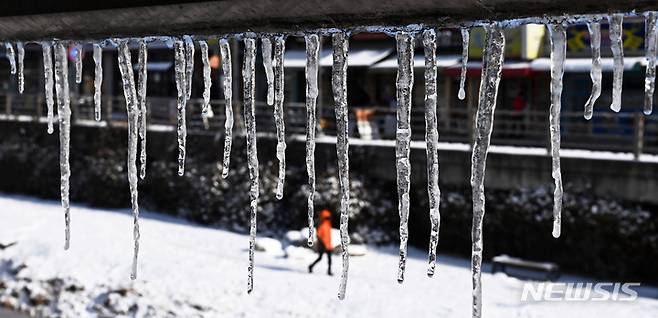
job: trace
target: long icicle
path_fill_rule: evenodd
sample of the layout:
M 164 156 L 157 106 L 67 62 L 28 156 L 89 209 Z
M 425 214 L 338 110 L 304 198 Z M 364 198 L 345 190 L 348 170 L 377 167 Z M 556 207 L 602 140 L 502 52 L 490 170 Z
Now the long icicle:
M 174 43 L 175 59 L 175 78 L 177 90 L 177 137 L 179 153 L 178 156 L 178 175 L 181 176 L 184 174 L 186 147 L 186 112 L 187 94 L 186 65 L 186 51 L 184 42 L 180 40 L 176 40 Z
M 266 36 L 261 38 L 261 49 L 263 62 L 263 66 L 265 71 L 267 83 L 267 98 L 266 100 L 268 105 L 274 105 L 274 85 L 275 85 L 273 64 L 272 55 L 272 44 L 270 38 Z
M 410 120 L 411 114 L 411 97 L 413 85 L 413 81 L 414 35 L 407 32 L 400 32 L 396 34 L 398 67 L 396 83 L 397 93 L 397 115 L 396 148 L 397 187 L 398 195 L 398 208 L 400 219 L 399 231 L 400 235 L 399 262 L 397 281 L 401 284 L 404 280 L 404 275 L 407 257 L 408 229 L 409 207 L 410 175 L 411 169 L 409 156 L 410 152 L 411 130 Z
M 43 57 L 45 96 L 47 108 L 47 130 L 48 134 L 52 134 L 54 131 L 53 127 L 54 119 L 54 105 L 53 88 L 54 84 L 53 71 L 53 65 L 52 42 L 41 42 L 42 52 Z
M 191 97 L 193 77 L 194 65 L 194 58 L 195 48 L 193 40 L 190 36 L 184 36 L 183 40 L 185 44 L 185 68 L 186 98 L 188 101 Z
M 645 115 L 649 115 L 652 113 L 653 105 L 653 97 L 655 89 L 656 67 L 656 57 L 658 46 L 658 33 L 657 20 L 658 14 L 655 12 L 649 12 L 646 18 L 646 29 L 645 34 L 646 55 L 647 61 L 645 83 L 645 90 L 644 107 L 643 111 Z
M 425 57 L 425 116 L 426 132 L 425 137 L 426 145 L 427 167 L 428 186 L 429 208 L 429 215 L 431 226 L 428 256 L 428 264 L 427 276 L 432 277 L 435 272 L 437 249 L 439 236 L 440 218 L 439 205 L 440 207 L 440 192 L 438 180 L 439 173 L 438 154 L 437 105 L 437 78 L 436 55 L 436 34 L 434 30 L 424 30 L 422 42 L 423 41 Z
M 60 176 L 61 204 L 65 211 L 65 242 L 64 249 L 67 250 L 70 244 L 70 227 L 69 180 L 71 172 L 69 163 L 70 147 L 70 119 L 71 115 L 68 74 L 68 61 L 67 50 L 61 42 L 55 43 L 55 80 L 58 109 L 59 123 L 60 153 Z
M 128 178 L 131 196 L 131 201 L 133 217 L 134 252 L 130 278 L 135 281 L 137 275 L 137 267 L 140 235 L 139 228 L 138 186 L 137 163 L 136 164 L 139 129 L 139 102 L 136 90 L 133 67 L 132 66 L 130 49 L 127 40 L 120 40 L 118 48 L 118 62 L 121 75 L 124 94 L 128 118 L 128 149 L 127 162 Z
M 584 118 L 588 120 L 592 118 L 594 105 L 601 94 L 602 71 L 601 58 L 601 25 L 597 22 L 589 22 L 588 26 L 590 37 L 590 42 L 592 53 L 592 67 L 590 72 L 590 76 L 592 80 L 592 92 L 585 106 L 584 114 Z
M 497 24 L 485 25 L 485 45 L 483 55 L 483 68 L 481 76 L 478 107 L 476 118 L 471 164 L 471 179 L 473 207 L 472 240 L 472 258 L 471 262 L 472 276 L 472 317 L 477 318 L 482 317 L 482 296 L 481 273 L 483 242 L 482 231 L 485 208 L 484 180 L 485 176 L 487 154 L 493 127 L 494 113 L 504 57 L 505 38 L 502 27 Z
M 338 296 L 341 300 L 345 298 L 349 266 L 349 257 L 348 246 L 350 241 L 348 232 L 349 210 L 349 153 L 348 130 L 347 80 L 348 35 L 343 32 L 332 34 L 333 54 L 332 79 L 332 87 L 335 104 L 336 128 L 337 143 L 336 144 L 338 166 L 340 193 L 341 197 L 340 202 L 340 230 L 342 254 L 342 268 Z
M 225 101 L 225 135 L 223 157 L 223 162 L 222 177 L 227 179 L 229 171 L 231 149 L 232 147 L 232 132 L 234 120 L 233 116 L 232 97 L 232 63 L 229 42 L 225 39 L 221 39 L 219 43 L 223 75 L 223 90 Z
M 94 116 L 96 121 L 101 121 L 101 92 L 103 76 L 102 57 L 102 53 L 103 49 L 99 43 L 93 43 L 93 57 L 95 65 L 94 90 L 94 106 L 95 104 L 94 112 Z
M 16 56 L 14 48 L 12 44 L 6 41 L 5 46 L 6 50 L 6 54 L 10 64 L 10 73 L 12 74 L 16 74 L 17 72 L 16 60 Z
M 622 37 L 622 32 L 623 14 L 614 14 L 609 17 L 609 24 L 610 44 L 613 55 L 613 84 L 612 101 L 610 108 L 615 112 L 619 112 L 621 108 L 624 65 L 624 60 Z
M 140 141 L 140 173 L 139 175 L 142 180 L 146 177 L 146 171 L 147 153 L 146 148 L 147 142 L 146 138 L 148 121 L 147 122 L 148 112 L 146 100 L 147 96 L 147 66 L 148 56 L 147 45 L 144 39 L 139 40 L 138 65 L 138 83 L 137 96 L 139 116 L 138 115 L 139 121 L 138 126 Z
M 284 107 L 284 93 L 285 89 L 284 74 L 284 70 L 285 36 L 278 36 L 275 38 L 274 49 L 275 50 L 274 57 L 275 97 L 274 116 L 277 133 L 277 139 L 276 156 L 279 162 L 279 171 L 276 192 L 276 198 L 280 200 L 283 198 L 284 185 L 285 181 L 286 163 L 285 153 L 286 149 L 285 132 Z
M 466 96 L 465 91 L 465 85 L 467 69 L 469 49 L 470 36 L 468 28 L 461 28 L 462 44 L 462 59 L 460 81 L 460 85 L 458 95 L 459 100 L 464 100 Z
M 319 37 L 317 34 L 305 35 L 306 51 L 306 68 L 305 70 L 306 84 L 306 156 L 305 163 L 308 176 L 309 194 L 307 201 L 307 205 L 309 234 L 307 243 L 310 247 L 314 241 L 315 235 L 314 214 L 314 198 L 316 189 L 315 174 L 315 138 L 317 126 L 316 113 L 317 99 L 319 94 L 318 90 L 319 42 Z
M 253 289 L 254 256 L 257 226 L 257 213 L 259 193 L 259 177 L 257 151 L 255 112 L 255 66 L 256 44 L 255 39 L 247 38 L 243 41 L 245 43 L 243 76 L 244 88 L 244 117 L 246 129 L 247 155 L 247 159 L 250 181 L 250 190 L 249 194 L 250 200 L 250 226 L 249 249 L 248 280 L 247 292 L 251 293 Z
M 83 67 L 82 62 L 83 46 L 79 43 L 75 43 L 74 46 L 76 54 L 75 57 L 75 82 L 79 85 L 82 81 L 82 69 Z
M 205 126 L 207 126 L 208 117 L 209 118 L 214 116 L 212 108 L 210 104 L 210 93 L 212 84 L 211 77 L 211 70 L 209 58 L 209 50 L 208 45 L 206 41 L 199 41 L 198 43 L 201 50 L 201 57 L 203 65 L 204 89 L 203 94 L 202 117 Z
M 17 60 L 18 68 L 17 72 L 18 78 L 18 90 L 20 94 L 23 94 L 24 88 L 24 58 L 25 54 L 24 45 L 21 41 L 16 43 L 17 53 Z
M 551 51 L 550 55 L 551 63 L 551 84 L 550 88 L 551 96 L 550 117 L 549 115 L 552 164 L 552 176 L 555 182 L 554 197 L 554 205 L 553 209 L 554 219 L 552 235 L 556 238 L 560 237 L 561 229 L 561 216 L 563 192 L 560 161 L 560 123 L 561 101 L 563 86 L 564 64 L 566 53 L 566 29 L 564 25 L 560 24 L 549 24 L 548 27 L 550 35 Z

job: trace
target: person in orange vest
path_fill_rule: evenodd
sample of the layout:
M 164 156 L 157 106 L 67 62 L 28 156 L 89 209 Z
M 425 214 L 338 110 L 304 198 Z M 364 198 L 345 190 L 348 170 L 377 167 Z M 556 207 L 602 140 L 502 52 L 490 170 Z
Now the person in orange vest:
M 329 276 L 333 276 L 331 269 L 331 258 L 333 247 L 331 241 L 331 232 L 332 228 L 331 221 L 331 213 L 328 209 L 323 209 L 320 214 L 320 224 L 317 228 L 318 248 L 318 258 L 308 267 L 309 273 L 313 273 L 313 268 L 322 258 L 323 254 L 327 254 L 328 264 L 328 269 L 327 273 Z

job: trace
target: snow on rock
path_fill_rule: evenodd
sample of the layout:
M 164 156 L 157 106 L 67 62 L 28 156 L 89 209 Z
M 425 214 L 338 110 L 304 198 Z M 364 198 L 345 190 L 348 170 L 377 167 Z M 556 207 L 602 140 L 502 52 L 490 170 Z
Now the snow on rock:
M 269 254 L 276 255 L 283 255 L 283 250 L 281 242 L 273 238 L 264 237 L 260 237 L 256 239 L 255 247 L 256 251 L 265 252 Z
M 367 251 L 367 249 L 366 245 L 362 244 L 350 244 L 348 249 L 350 256 L 362 256 L 366 255 Z
M 299 231 L 293 231 L 295 230 L 286 232 L 285 236 L 284 236 L 286 240 L 287 241 L 293 245 L 298 246 L 299 246 L 298 243 L 302 242 L 303 244 L 306 240 L 307 239 L 303 236 L 305 235 Z
M 57 201 L 41 201 L 29 198 L 0 196 L 0 242 L 19 242 L 13 246 L 0 250 L 0 303 L 17 305 L 28 314 L 32 310 L 58 310 L 61 317 L 237 317 L 467 317 L 470 312 L 470 292 L 471 286 L 469 260 L 443 255 L 438 261 L 439 270 L 433 279 L 426 278 L 426 251 L 410 247 L 404 286 L 400 286 L 391 278 L 397 271 L 397 247 L 370 247 L 367 255 L 351 259 L 350 292 L 342 302 L 334 297 L 338 277 L 324 275 L 327 260 L 318 263 L 316 274 L 308 274 L 307 266 L 318 256 L 308 248 L 286 246 L 287 259 L 260 252 L 255 269 L 258 279 L 258 287 L 250 296 L 244 291 L 247 236 L 187 223 L 178 219 L 146 212 L 141 213 L 141 228 L 144 234 L 141 241 L 140 276 L 134 283 L 129 278 L 131 257 L 132 235 L 115 230 L 131 227 L 132 219 L 129 210 L 103 210 L 75 206 L 77 226 L 71 228 L 73 236 L 80 238 L 67 252 L 62 250 L 58 239 L 61 228 L 61 208 Z M 483 305 L 487 317 L 625 317 L 644 318 L 655 317 L 658 300 L 641 297 L 634 302 L 521 302 L 520 297 L 524 282 L 501 274 L 491 275 L 485 262 L 482 275 L 484 292 Z M 340 269 L 340 256 L 333 256 L 335 270 Z M 30 290 L 30 298 L 15 297 L 11 294 L 25 295 Z M 58 300 L 53 302 L 54 291 L 60 291 Z M 655 296 L 657 291 L 653 289 L 647 292 Z M 350 246 L 350 253 L 358 248 Z M 35 305 L 50 301 L 49 305 Z

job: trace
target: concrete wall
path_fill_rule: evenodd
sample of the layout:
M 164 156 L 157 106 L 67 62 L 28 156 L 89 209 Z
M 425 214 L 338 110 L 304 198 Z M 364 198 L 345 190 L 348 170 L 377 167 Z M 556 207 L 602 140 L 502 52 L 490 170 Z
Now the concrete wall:
M 569 183 L 579 186 L 589 185 L 594 194 L 633 201 L 658 204 L 658 163 L 593 159 L 561 158 L 564 185 Z M 489 189 L 510 189 L 554 184 L 551 175 L 551 158 L 546 156 L 489 153 L 485 185 Z M 391 147 L 361 146 L 351 146 L 350 168 L 360 170 L 372 176 L 393 182 L 396 178 L 394 159 L 396 150 Z M 471 152 L 466 151 L 441 150 L 439 154 L 440 183 L 444 185 L 463 187 L 470 187 L 470 168 Z M 412 185 L 421 183 L 423 187 L 416 187 L 417 191 L 424 191 L 426 184 L 425 149 L 411 149 L 412 171 Z M 318 144 L 316 155 L 318 169 L 324 169 L 335 166 L 335 146 L 330 144 Z M 303 154 L 303 143 L 291 143 L 289 147 L 291 160 L 296 161 L 298 154 Z
M 563 182 L 582 186 L 589 185 L 594 194 L 644 203 L 658 204 L 658 163 L 574 158 L 562 158 Z M 552 186 L 553 182 L 551 175 L 551 160 L 549 156 L 508 154 L 491 152 L 488 157 L 485 186 L 489 189 L 510 189 L 543 185 Z M 395 156 L 395 148 L 388 146 L 373 146 L 353 145 L 358 141 L 353 139 L 350 148 L 350 171 L 358 171 L 379 179 L 392 182 L 396 181 Z M 471 152 L 466 149 L 460 150 L 439 150 L 439 159 L 440 181 L 442 185 L 470 189 L 470 168 Z M 175 160 L 170 151 L 176 142 L 175 132 L 151 132 L 149 134 L 149 158 L 167 156 L 168 160 Z M 426 170 L 425 149 L 415 149 L 411 150 L 412 176 L 412 191 L 426 191 Z M 318 174 L 328 170 L 336 170 L 336 149 L 334 144 L 318 142 L 316 146 L 316 169 Z M 204 145 L 205 154 L 217 154 L 218 161 L 223 145 L 223 135 L 219 131 L 212 134 L 199 135 L 191 133 L 188 137 L 188 145 L 199 144 Z M 50 143 L 57 144 L 57 134 L 45 135 L 45 124 L 1 122 L 0 130 L 4 135 L 21 134 L 25 129 L 38 130 Z M 289 167 L 295 166 L 304 169 L 305 155 L 305 142 L 292 139 L 288 140 L 287 163 Z M 74 126 L 72 130 L 72 138 L 82 138 L 78 145 L 98 142 L 100 132 L 109 128 L 98 128 Z M 276 139 L 260 137 L 258 141 L 258 150 L 259 160 L 263 165 L 268 161 L 275 161 Z M 116 127 L 107 132 L 114 138 L 119 138 L 121 147 L 124 147 L 125 128 Z M 244 141 L 244 136 L 235 135 L 235 144 Z M 232 156 L 246 156 L 243 152 L 233 151 Z M 71 149 L 72 155 L 85 149 Z

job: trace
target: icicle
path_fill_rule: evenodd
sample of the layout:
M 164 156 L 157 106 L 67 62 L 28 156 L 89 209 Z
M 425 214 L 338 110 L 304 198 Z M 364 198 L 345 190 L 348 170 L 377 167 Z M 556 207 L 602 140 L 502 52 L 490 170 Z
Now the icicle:
M 480 84 L 478 111 L 477 110 L 474 137 L 474 143 L 471 162 L 471 178 L 473 209 L 472 238 L 472 295 L 473 299 L 472 310 L 472 317 L 477 318 L 482 317 L 482 297 L 481 274 L 483 241 L 482 234 L 483 219 L 485 212 L 484 182 L 486 166 L 486 159 L 492 131 L 496 101 L 504 57 L 505 40 L 503 31 L 499 24 L 485 25 L 485 45 L 483 55 L 483 67 Z
M 409 158 L 410 152 L 411 124 L 410 126 L 411 108 L 411 96 L 413 84 L 413 75 L 414 35 L 406 32 L 396 33 L 398 64 L 398 68 L 396 84 L 397 92 L 397 115 L 396 148 L 397 185 L 398 195 L 398 207 L 400 219 L 399 231 L 400 235 L 399 263 L 397 279 L 399 283 L 403 283 L 407 256 L 408 227 L 409 207 L 410 173 L 410 162 Z
M 138 78 L 138 85 L 137 96 L 139 116 L 138 128 L 140 140 L 140 177 L 143 181 L 146 175 L 146 142 L 148 110 L 146 101 L 147 87 L 147 61 L 148 55 L 146 42 L 143 39 L 139 41 L 138 66 L 139 75 Z
M 255 39 L 247 38 L 244 41 L 245 45 L 244 58 L 243 78 L 244 86 L 244 117 L 246 129 L 247 153 L 247 160 L 250 179 L 250 228 L 249 251 L 248 280 L 248 285 L 247 292 L 251 293 L 253 289 L 254 256 L 257 225 L 257 207 L 259 195 L 259 178 L 256 133 L 255 108 L 255 66 L 256 44 Z
M 225 136 L 223 156 L 223 164 L 222 177 L 227 179 L 229 171 L 231 147 L 232 147 L 232 132 L 234 119 L 233 119 L 232 96 L 232 66 L 230 48 L 228 41 L 225 39 L 220 39 L 220 51 L 223 75 L 223 91 L 225 99 Z
M 317 124 L 316 113 L 315 115 L 318 98 L 318 66 L 320 47 L 320 39 L 317 34 L 305 35 L 306 45 L 306 172 L 308 176 L 309 193 L 308 198 L 308 246 L 313 245 L 313 240 L 315 237 L 315 224 L 314 220 L 315 212 L 314 200 L 315 196 L 315 133 Z
M 283 63 L 285 48 L 285 39 L 282 35 L 275 38 L 275 52 L 274 56 L 275 62 L 274 70 L 275 84 L 275 102 L 274 117 L 277 133 L 277 139 L 276 156 L 279 162 L 279 168 L 278 181 L 276 191 L 276 196 L 279 200 L 283 198 L 283 193 L 284 187 L 286 166 L 285 155 L 286 146 L 285 135 L 284 103 L 284 67 Z
M 93 43 L 93 58 L 95 63 L 94 94 L 94 102 L 95 106 L 94 110 L 95 120 L 100 122 L 101 118 L 101 91 L 103 75 L 102 60 L 102 47 L 97 43 Z
M 179 154 L 178 157 L 178 175 L 181 176 L 184 174 L 186 147 L 186 137 L 187 133 L 186 128 L 186 115 L 185 117 L 187 98 L 187 93 L 186 66 L 186 46 L 184 42 L 180 40 L 176 40 L 174 44 L 175 58 L 175 77 L 178 94 L 177 97 L 177 134 Z
M 315 178 L 315 139 L 317 122 L 316 119 L 316 109 L 318 94 L 318 83 L 319 39 L 318 34 L 305 35 L 306 49 L 306 68 L 305 70 L 306 84 L 306 156 L 305 162 L 308 176 L 309 194 L 307 202 L 308 206 L 308 226 L 309 228 L 308 245 L 312 245 L 315 237 L 314 212 L 314 198 L 316 189 Z
M 10 72 L 11 74 L 15 74 L 17 73 L 16 60 L 15 52 L 12 44 L 8 42 L 5 45 L 7 58 L 9 59 L 10 67 Z
M 428 259 L 429 264 L 427 274 L 430 278 L 434 275 L 436 263 L 436 251 L 438 243 L 439 234 L 440 218 L 439 208 L 440 202 L 440 192 L 438 180 L 439 171 L 438 160 L 438 135 L 436 110 L 437 106 L 437 79 L 436 56 L 436 34 L 434 30 L 427 30 L 423 32 L 423 40 L 425 56 L 425 116 L 426 132 L 425 136 L 426 146 L 427 165 L 429 208 L 429 214 L 431 226 Z
M 137 186 L 138 182 L 137 169 L 137 148 L 139 131 L 139 100 L 137 95 L 132 64 L 131 61 L 131 55 L 127 40 L 120 40 L 118 48 L 118 62 L 121 75 L 128 118 L 128 151 L 127 162 L 128 178 L 131 196 L 131 200 L 134 228 L 134 251 L 131 275 L 131 279 L 136 279 L 137 275 L 137 264 L 139 248 L 139 240 L 140 236 L 139 229 L 139 222 L 138 191 Z
M 17 49 L 18 75 L 18 89 L 20 94 L 22 94 L 24 90 L 24 57 L 25 53 L 24 46 L 22 42 L 17 42 L 16 45 Z
M 469 41 L 470 37 L 468 28 L 461 28 L 462 44 L 462 63 L 461 67 L 460 86 L 458 94 L 458 98 L 461 100 L 465 100 L 465 86 L 467 67 L 468 59 Z
M 262 53 L 263 65 L 265 70 L 267 83 L 267 105 L 274 105 L 274 74 L 272 56 L 272 44 L 270 38 L 266 37 L 261 37 L 261 49 Z
M 202 117 L 205 123 L 207 123 L 207 118 L 213 117 L 213 113 L 212 108 L 210 104 L 210 92 L 212 83 L 211 78 L 211 69 L 209 59 L 209 52 L 208 45 L 206 41 L 199 41 L 199 45 L 201 50 L 201 57 L 203 65 L 204 87 L 203 96 Z
M 188 101 L 191 97 L 192 85 L 193 78 L 194 64 L 194 57 L 195 49 L 193 39 L 189 36 L 184 36 L 185 50 L 185 68 L 186 98 Z
M 54 130 L 53 127 L 54 118 L 54 114 L 53 81 L 53 71 L 52 48 L 52 42 L 41 42 L 42 50 L 44 71 L 44 75 L 45 93 L 47 109 L 47 130 L 48 134 L 52 134 Z
M 350 241 L 348 233 L 349 209 L 349 161 L 348 122 L 347 83 L 348 35 L 343 32 L 332 34 L 333 48 L 332 87 L 335 104 L 336 128 L 337 141 L 336 145 L 338 166 L 340 193 L 341 197 L 340 206 L 340 230 L 342 254 L 342 267 L 338 298 L 342 300 L 345 298 L 349 266 L 349 259 L 348 246 Z
M 69 249 L 70 237 L 70 217 L 69 194 L 69 180 L 71 172 L 69 163 L 70 145 L 70 120 L 71 114 L 68 75 L 68 61 L 67 50 L 61 42 L 55 43 L 55 77 L 59 122 L 60 154 L 60 176 L 61 204 L 65 211 L 65 250 Z
M 592 67 L 590 72 L 590 76 L 592 80 L 592 92 L 585 106 L 584 117 L 588 120 L 592 118 L 594 105 L 601 94 L 602 68 L 601 63 L 601 27 L 600 23 L 594 22 L 590 22 L 588 25 L 592 54 Z
M 658 16 L 656 12 L 650 12 L 646 18 L 646 29 L 645 34 L 646 52 L 647 64 L 646 69 L 645 88 L 644 111 L 644 115 L 649 115 L 652 113 L 653 103 L 653 96 L 655 89 L 656 67 L 656 57 L 658 44 L 657 41 L 658 34 L 657 19 Z
M 76 54 L 75 57 L 75 82 L 79 85 L 82 81 L 82 67 L 83 69 L 82 60 L 83 48 L 81 44 L 79 43 L 75 43 L 74 46 Z
M 563 24 L 549 24 L 548 27 L 550 35 L 551 51 L 551 82 L 550 93 L 551 91 L 550 124 L 551 152 L 552 158 L 552 176 L 555 182 L 554 197 L 554 205 L 553 209 L 554 219 L 552 235 L 556 238 L 560 237 L 561 227 L 561 221 L 562 199 L 563 193 L 560 160 L 560 122 L 561 100 L 563 85 L 564 64 L 566 53 L 566 30 Z
M 614 112 L 619 112 L 621 108 L 622 96 L 623 73 L 624 69 L 622 35 L 623 14 L 614 14 L 609 17 L 609 29 L 611 45 L 611 49 L 613 54 L 613 92 L 612 103 L 610 107 Z

